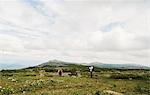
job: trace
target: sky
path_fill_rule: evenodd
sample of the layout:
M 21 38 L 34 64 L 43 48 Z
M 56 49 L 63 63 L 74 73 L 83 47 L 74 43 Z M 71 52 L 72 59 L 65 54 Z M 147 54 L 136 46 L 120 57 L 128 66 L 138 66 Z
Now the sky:
M 39 64 L 46 61 L 55 59 L 60 60 L 71 62 L 99 62 L 117 64 L 137 64 L 141 65 L 150 66 L 150 0 L 0 0 L 0 64 L 11 64 L 18 63 L 16 64 L 34 65 Z

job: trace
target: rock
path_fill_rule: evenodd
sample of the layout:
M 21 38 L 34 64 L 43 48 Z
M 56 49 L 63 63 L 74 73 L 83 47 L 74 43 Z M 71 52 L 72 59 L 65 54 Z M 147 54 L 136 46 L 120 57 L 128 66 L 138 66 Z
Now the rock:
M 132 78 L 129 78 L 129 80 L 132 80 Z
M 76 76 L 72 76 L 72 78 L 76 78 Z
M 124 94 L 117 92 L 109 90 L 104 90 L 103 93 L 109 95 L 124 95 Z
M 8 80 L 11 80 L 13 78 L 9 77 Z
M 17 80 L 13 78 L 10 80 L 13 82 L 17 82 Z
M 23 94 L 27 92 L 23 91 L 22 94 L 23 92 Z
M 45 75 L 45 70 L 43 70 L 39 71 L 39 73 L 40 77 L 44 77 Z

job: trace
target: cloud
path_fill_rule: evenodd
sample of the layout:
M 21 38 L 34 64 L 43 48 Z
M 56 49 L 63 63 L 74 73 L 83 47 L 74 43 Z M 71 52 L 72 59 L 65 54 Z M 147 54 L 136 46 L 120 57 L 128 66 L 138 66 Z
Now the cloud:
M 39 0 L 23 0 L 23 3 L 27 3 L 25 4 L 29 5 L 29 7 L 33 8 L 33 9 L 48 19 L 51 24 L 53 24 L 56 16 L 56 12 L 55 14 L 52 10 L 48 10 L 48 8 L 46 8 L 46 7 L 43 2 L 42 2 Z
M 0 3 L 0 44 L 1 62 L 7 63 L 5 59 L 15 62 L 19 61 L 20 62 L 26 61 L 33 64 L 34 62 L 40 63 L 52 59 L 58 59 L 68 61 L 85 62 L 90 61 L 99 61 L 109 63 L 135 63 L 140 64 L 149 65 L 150 61 L 148 60 L 150 56 L 150 45 L 148 44 L 150 40 L 150 31 L 149 27 L 150 21 L 150 9 L 149 5 L 150 3 L 146 0 L 131 0 L 98 0 L 75 0 L 77 1 L 71 0 L 20 0 L 6 1 L 2 0 Z
M 89 43 L 90 41 L 92 45 L 95 49 L 93 50 L 100 50 L 98 51 L 104 50 L 108 51 L 109 50 L 117 51 L 124 50 L 133 50 L 133 51 L 135 50 L 150 49 L 150 45 L 145 43 L 149 43 L 150 39 L 149 40 L 149 36 L 143 35 L 145 36 L 142 36 L 138 34 L 128 31 L 120 26 L 116 27 L 110 31 L 108 32 L 103 33 L 103 31 L 98 31 L 94 33 L 91 33 L 89 38 L 90 38 L 91 36 L 91 40 L 89 39 Z
M 109 32 L 113 30 L 112 29 L 119 26 L 123 28 L 125 25 L 125 23 L 121 22 L 115 22 L 111 23 L 107 24 L 109 25 L 103 26 L 101 30 L 105 32 Z

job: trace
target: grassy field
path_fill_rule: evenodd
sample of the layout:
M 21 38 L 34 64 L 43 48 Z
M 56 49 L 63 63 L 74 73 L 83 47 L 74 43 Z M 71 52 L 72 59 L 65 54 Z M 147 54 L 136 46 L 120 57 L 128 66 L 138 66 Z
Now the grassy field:
M 90 78 L 90 76 L 89 72 L 85 71 L 86 72 L 77 72 L 81 75 L 79 76 L 70 76 L 67 74 L 71 72 L 64 72 L 64 76 L 59 76 L 58 77 L 57 72 L 42 72 L 42 76 L 40 75 L 40 71 L 25 70 L 17 71 L 14 70 L 10 71 L 4 70 L 0 72 L 0 95 L 119 95 L 120 92 L 120 95 L 150 95 L 150 74 L 149 76 L 150 71 L 148 70 L 102 70 L 97 72 L 93 72 L 93 78 Z M 112 90 L 113 92 L 114 93 L 110 94 Z

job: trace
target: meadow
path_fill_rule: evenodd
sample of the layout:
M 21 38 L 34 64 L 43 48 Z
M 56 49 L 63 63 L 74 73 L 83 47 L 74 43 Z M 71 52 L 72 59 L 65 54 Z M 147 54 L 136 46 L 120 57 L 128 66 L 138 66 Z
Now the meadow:
M 58 76 L 57 72 L 53 71 L 54 72 L 47 71 L 47 72 L 42 70 L 42 76 L 41 74 L 41 70 L 33 70 L 31 67 L 30 69 L 12 70 L 2 70 L 0 73 L 0 95 L 149 95 L 150 91 L 150 71 L 148 70 L 115 70 L 99 69 L 99 71 L 97 71 L 93 72 L 93 78 L 90 78 L 90 73 L 87 71 L 80 71 L 76 72 L 74 69 L 73 72 L 69 71 L 63 73 L 63 76 Z

